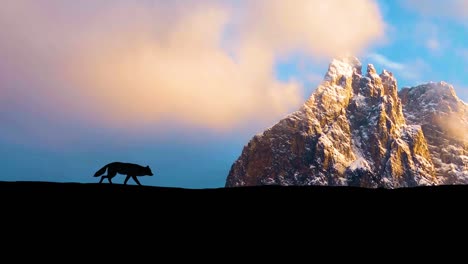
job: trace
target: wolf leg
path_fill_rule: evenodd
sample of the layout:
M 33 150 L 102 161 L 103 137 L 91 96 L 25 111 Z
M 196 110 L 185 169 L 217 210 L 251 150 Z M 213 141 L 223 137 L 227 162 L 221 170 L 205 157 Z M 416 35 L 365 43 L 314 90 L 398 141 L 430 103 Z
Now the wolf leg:
M 112 184 L 112 178 L 116 176 L 117 173 L 115 172 L 108 172 L 108 173 L 107 177 L 110 184 Z
M 132 178 L 137 184 L 141 186 L 141 184 L 137 178 L 137 176 L 131 176 Z
M 101 184 L 103 182 L 104 178 L 107 178 L 107 176 L 101 176 L 101 178 L 99 182 Z
M 131 175 L 127 175 L 127 176 L 124 181 L 124 185 L 126 185 L 128 181 L 131 177 Z

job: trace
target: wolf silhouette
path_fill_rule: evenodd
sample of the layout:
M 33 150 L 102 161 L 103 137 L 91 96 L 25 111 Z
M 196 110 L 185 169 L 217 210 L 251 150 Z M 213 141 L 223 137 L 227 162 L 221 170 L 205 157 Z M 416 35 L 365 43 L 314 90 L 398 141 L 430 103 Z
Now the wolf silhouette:
M 127 176 L 124 182 L 125 186 L 131 177 L 138 185 L 142 185 L 137 178 L 137 176 L 154 176 L 149 166 L 145 167 L 137 164 L 118 162 L 113 162 L 106 165 L 97 171 L 94 175 L 95 178 L 101 176 L 99 183 L 101 183 L 106 177 L 111 185 L 112 183 L 112 178 L 119 174 L 127 175 Z M 102 175 L 107 171 L 107 175 Z

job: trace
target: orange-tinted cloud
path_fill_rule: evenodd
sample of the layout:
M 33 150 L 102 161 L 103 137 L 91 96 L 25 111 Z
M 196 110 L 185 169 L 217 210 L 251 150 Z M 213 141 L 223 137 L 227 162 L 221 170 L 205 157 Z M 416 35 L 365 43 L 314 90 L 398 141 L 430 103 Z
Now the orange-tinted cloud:
M 316 56 L 339 56 L 345 53 L 357 53 L 374 41 L 380 40 L 384 36 L 385 25 L 382 19 L 377 2 L 370 0 L 356 0 L 352 1 L 332 0 L 294 0 L 290 1 L 278 0 L 258 0 L 256 1 L 248 1 L 248 14 L 244 24 L 245 30 L 249 38 L 257 39 L 267 43 L 276 50 L 285 52 L 296 49 L 302 50 Z
M 350 3 L 336 0 L 250 1 L 240 2 L 241 6 L 225 1 L 188 1 L 174 3 L 162 0 L 137 2 L 124 0 L 108 2 L 94 1 L 19 0 L 6 2 L 0 10 L 0 45 L 1 67 L 7 68 L 8 74 L 0 75 L 3 84 L 0 88 L 0 95 L 8 95 L 19 102 L 26 97 L 37 103 L 40 110 L 61 118 L 75 118 L 118 127 L 134 129 L 168 119 L 192 125 L 217 129 L 228 129 L 249 121 L 273 120 L 298 107 L 302 102 L 301 86 L 296 81 L 283 82 L 275 79 L 274 64 L 277 57 L 297 50 L 313 56 L 329 57 L 347 52 L 357 52 L 382 36 L 384 25 L 375 2 L 370 0 L 357 0 Z M 232 34 L 225 35 L 228 28 L 232 29 Z

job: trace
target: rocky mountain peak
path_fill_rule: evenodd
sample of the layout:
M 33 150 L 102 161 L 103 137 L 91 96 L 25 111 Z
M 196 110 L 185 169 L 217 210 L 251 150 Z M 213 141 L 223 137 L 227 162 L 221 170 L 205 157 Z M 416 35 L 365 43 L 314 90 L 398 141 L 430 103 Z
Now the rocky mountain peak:
M 413 98 L 417 97 L 419 101 L 420 99 L 426 104 L 444 104 L 451 103 L 455 105 L 458 104 L 464 104 L 458 97 L 452 85 L 442 81 L 443 82 L 431 82 L 417 86 L 413 88 L 403 88 L 400 93 L 402 100 L 406 103 L 409 98 Z
M 381 187 L 392 188 L 409 186 L 428 185 L 452 182 L 456 179 L 462 179 L 468 170 L 460 167 L 468 164 L 466 146 L 451 144 L 461 150 L 452 155 L 448 162 L 456 165 L 456 172 L 450 181 L 441 174 L 438 158 L 443 159 L 449 156 L 438 157 L 437 147 L 448 142 L 432 142 L 432 134 L 436 135 L 436 130 L 429 130 L 425 124 L 435 124 L 433 111 L 426 115 L 424 110 L 415 113 L 423 101 L 439 110 L 445 106 L 452 111 L 450 115 L 463 113 L 457 120 L 467 123 L 465 103 L 453 100 L 454 88 L 445 83 L 430 84 L 401 91 L 399 96 L 397 82 L 393 74 L 384 69 L 379 76 L 371 63 L 367 67 L 367 74 L 363 77 L 361 61 L 354 57 L 345 57 L 332 60 L 323 81 L 302 107 L 262 133 L 254 137 L 244 148 L 240 157 L 233 165 L 226 182 L 226 187 L 269 184 L 290 185 L 346 185 L 366 187 Z M 460 154 L 460 158 L 454 158 L 455 154 Z
M 329 65 L 327 73 L 325 75 L 325 80 L 336 84 L 339 79 L 344 78 L 348 78 L 352 77 L 353 73 L 361 74 L 362 64 L 356 57 L 348 56 L 346 57 L 342 57 L 333 59 Z
M 376 71 L 376 70 L 373 64 L 368 64 L 367 67 L 367 76 L 370 77 L 375 77 L 373 76 L 377 74 Z
M 360 69 L 362 68 L 362 64 L 358 58 L 354 56 L 348 55 L 349 56 L 344 56 L 338 57 L 333 59 L 331 64 L 334 64 L 332 63 L 338 61 L 344 63 L 345 63 L 349 65 L 353 68 Z

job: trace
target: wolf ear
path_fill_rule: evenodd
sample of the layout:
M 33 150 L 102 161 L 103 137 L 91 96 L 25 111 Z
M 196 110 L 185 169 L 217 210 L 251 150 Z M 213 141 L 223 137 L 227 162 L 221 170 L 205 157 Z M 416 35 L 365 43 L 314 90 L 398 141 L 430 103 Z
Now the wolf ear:
M 148 164 L 146 167 L 147 168 L 149 168 Z

